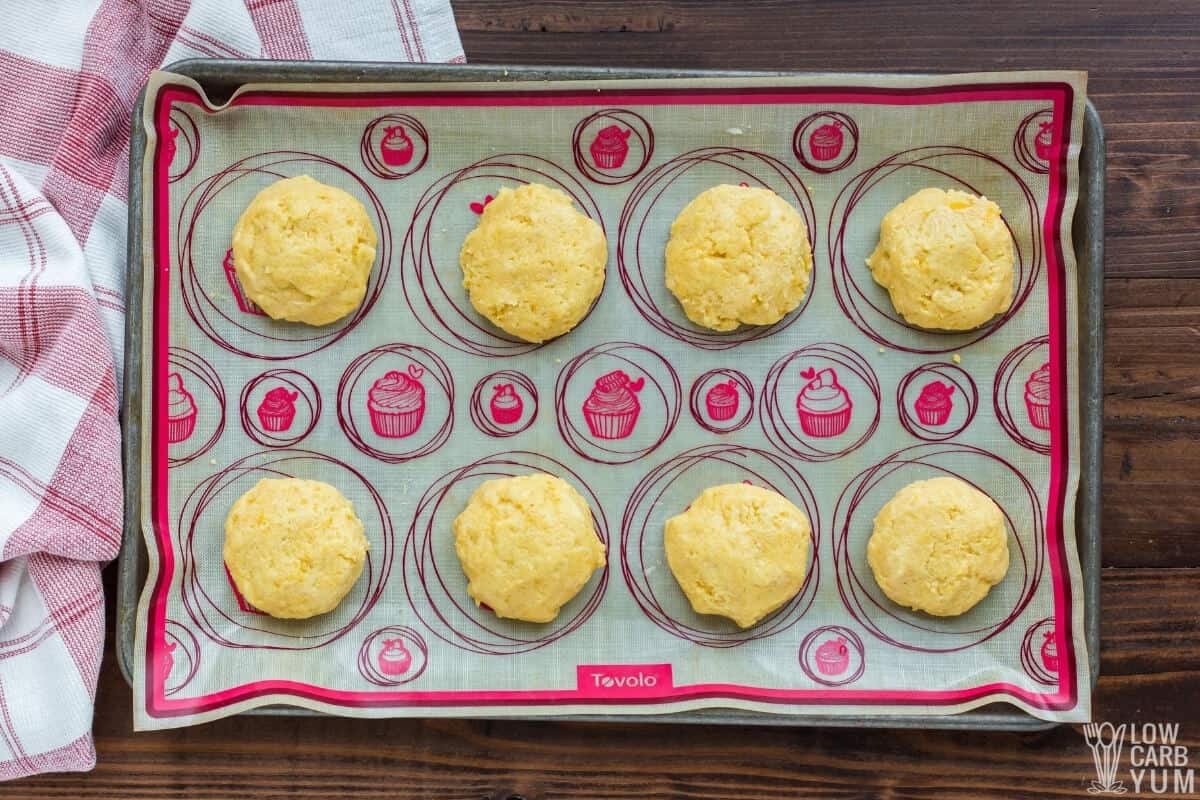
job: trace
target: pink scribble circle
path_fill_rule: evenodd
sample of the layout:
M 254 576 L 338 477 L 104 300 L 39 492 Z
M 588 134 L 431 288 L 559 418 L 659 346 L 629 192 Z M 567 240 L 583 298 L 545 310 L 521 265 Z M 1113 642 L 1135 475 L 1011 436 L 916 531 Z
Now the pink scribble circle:
M 477 383 L 470 398 L 469 409 L 471 420 L 482 433 L 495 438 L 508 438 L 526 430 L 535 422 L 538 411 L 538 394 L 534 382 L 523 373 L 513 370 L 501 370 L 487 375 Z M 495 409 L 492 404 L 495 388 L 500 385 L 511 385 L 521 404 L 513 419 L 509 420 Z
M 879 381 L 870 365 L 857 353 L 844 345 L 826 342 L 808 345 L 793 351 L 776 361 L 768 370 L 761 393 L 759 422 L 768 440 L 781 451 L 806 461 L 819 462 L 841 458 L 865 444 L 878 427 L 880 419 L 881 389 Z M 818 370 L 831 367 L 851 400 L 850 418 L 839 434 L 815 436 L 806 431 L 797 407 L 797 400 L 807 380 L 802 374 L 805 370 Z
M 1014 157 L 1023 168 L 1035 174 L 1048 174 L 1051 155 L 1057 143 L 1053 140 L 1056 133 L 1053 109 L 1048 107 L 1027 114 L 1019 123 L 1015 132 L 1013 142 Z M 1051 144 L 1049 148 L 1039 137 L 1044 129 L 1051 133 Z
M 180 535 L 180 595 L 185 610 L 195 629 L 220 646 L 237 649 L 315 650 L 336 641 L 358 625 L 378 601 L 391 573 L 395 542 L 391 518 L 379 492 L 363 474 L 346 463 L 325 454 L 299 449 L 276 449 L 249 454 L 204 480 L 185 497 L 174 528 Z M 223 568 L 223 530 L 225 518 L 234 501 L 263 478 L 290 478 L 316 479 L 337 487 L 351 502 L 363 523 L 370 544 L 362 574 L 341 605 L 331 612 L 308 620 L 282 620 L 241 610 Z
M 163 692 L 164 697 L 171 697 L 188 685 L 198 672 L 201 654 L 198 640 L 188 628 L 175 620 L 166 619 L 164 631 L 164 649 L 157 655 L 162 661 L 164 679 Z
M 957 436 L 972 422 L 978 410 L 979 394 L 975 380 L 962 368 L 954 364 L 943 362 L 929 362 L 916 367 L 905 375 L 897 385 L 896 398 L 899 420 L 904 429 L 916 438 L 931 442 L 944 441 Z M 923 389 L 934 381 L 953 387 L 950 412 L 942 420 L 922 416 L 916 405 Z
M 984 152 L 957 146 L 928 146 L 903 151 L 854 176 L 836 196 L 826 232 L 836 301 L 847 318 L 870 339 L 892 349 L 921 354 L 940 354 L 962 349 L 991 335 L 1005 325 L 1024 305 L 1042 270 L 1043 248 L 1037 202 L 1025 181 L 1004 162 Z M 875 246 L 875 236 L 867 242 L 848 235 L 848 231 L 877 230 L 883 211 L 895 206 L 911 195 L 913 187 L 931 184 L 986 196 L 999 204 L 1014 242 L 1015 270 L 1014 298 L 1008 310 L 977 329 L 958 333 L 929 331 L 908 324 L 898 315 L 885 289 L 875 283 L 864 262 Z
M 212 449 L 220 438 L 225 428 L 226 404 L 226 395 L 219 375 L 209 362 L 199 355 L 185 348 L 170 346 L 168 352 L 169 371 L 180 375 L 184 389 L 193 397 L 195 408 L 193 427 L 185 438 L 169 444 L 168 463 L 170 467 L 177 467 L 192 462 Z
M 802 213 L 815 254 L 815 213 L 807 189 L 794 171 L 775 157 L 762 153 L 728 147 L 707 147 L 684 153 L 648 171 L 632 190 L 622 210 L 618 226 L 617 263 L 620 279 L 637 312 L 655 329 L 672 338 L 708 350 L 722 350 L 775 334 L 789 327 L 805 311 L 815 291 L 818 272 L 814 269 L 806 295 L 798 307 L 778 322 L 763 326 L 744 326 L 729 332 L 710 331 L 689 321 L 678 302 L 665 285 L 662 276 L 662 264 L 670 226 L 664 221 L 672 218 L 703 189 L 723 183 L 738 183 L 772 190 Z
M 1054 686 L 1059 684 L 1060 657 L 1057 651 L 1057 643 L 1055 637 L 1055 621 L 1053 617 L 1047 617 L 1033 623 L 1026 631 L 1021 641 L 1020 658 L 1022 667 L 1026 674 L 1035 681 L 1043 685 Z
M 712 433 L 725 434 L 740 430 L 750 423 L 754 415 L 754 388 L 750 378 L 739 370 L 719 368 L 706 371 L 693 382 L 689 396 L 689 409 L 698 426 Z M 734 406 L 715 404 L 712 400 L 712 391 L 720 384 L 729 386 L 731 391 L 736 392 Z
M 830 110 L 826 110 L 809 115 L 799 122 L 793 132 L 792 145 L 794 155 L 805 168 L 817 174 L 829 174 L 844 168 L 854 161 L 858 153 L 859 139 L 859 129 L 854 119 L 845 113 Z
M 357 663 L 358 671 L 366 681 L 381 687 L 392 687 L 407 684 L 421 676 L 427 667 L 429 653 L 427 644 L 418 631 L 406 626 L 386 626 L 370 633 L 364 640 L 358 651 Z M 388 658 L 394 648 L 399 648 L 399 652 L 408 656 L 407 661 Z
M 578 455 L 592 462 L 615 465 L 629 463 L 654 451 L 665 441 L 677 423 L 681 408 L 681 386 L 677 373 L 668 360 L 652 349 L 636 343 L 619 341 L 602 344 L 586 349 L 563 366 L 557 378 L 555 388 L 555 411 L 558 428 L 565 443 Z M 615 370 L 627 372 L 631 378 L 644 380 L 645 390 L 638 395 L 641 406 L 631 433 L 616 439 L 600 439 L 592 433 L 582 411 L 584 403 L 594 388 L 596 379 Z
M 862 640 L 854 630 L 844 626 L 830 625 L 816 628 L 804 637 L 798 651 L 800 668 L 809 679 L 821 685 L 834 687 L 847 685 L 861 678 L 865 671 L 865 648 Z M 825 654 L 834 643 L 840 644 L 840 658 L 826 658 Z
M 343 164 L 316 154 L 294 151 L 272 151 L 243 158 L 197 184 L 183 200 L 175 226 L 175 243 L 181 268 L 180 281 L 184 309 L 195 326 L 218 346 L 242 357 L 276 361 L 290 360 L 325 349 L 355 328 L 375 305 L 388 276 L 392 258 L 391 229 L 384 206 L 368 183 Z M 363 302 L 354 313 L 330 325 L 318 327 L 269 319 L 244 298 L 235 271 L 224 267 L 237 215 L 258 191 L 277 180 L 307 173 L 320 182 L 343 187 L 366 206 L 378 235 L 376 262 L 371 272 Z
M 536 650 L 551 644 L 579 629 L 596 612 L 606 589 L 610 573 L 607 565 L 590 579 L 582 591 L 564 607 L 556 620 L 542 626 L 497 617 L 492 611 L 477 606 L 466 593 L 467 580 L 456 557 L 452 529 L 453 518 L 461 512 L 474 489 L 485 480 L 542 472 L 565 479 L 583 494 L 592 511 L 597 537 L 609 548 L 608 522 L 599 498 L 578 473 L 551 457 L 524 451 L 508 451 L 483 458 L 439 476 L 417 501 L 403 549 L 402 562 L 405 593 L 417 617 L 438 639 L 465 651 L 487 655 L 512 655 Z
M 164 144 L 168 153 L 168 183 L 176 183 L 193 169 L 198 159 L 200 140 L 198 127 L 188 112 L 174 105 L 169 112 L 169 126 L 168 139 Z
M 993 384 L 993 406 L 998 421 L 1003 429 L 1015 442 L 1028 449 L 1043 455 L 1050 455 L 1050 431 L 1034 424 L 1034 413 L 1029 407 L 1029 402 L 1026 398 L 1026 383 L 1034 371 L 1049 360 L 1049 336 L 1040 336 L 1023 343 L 1009 352 L 999 364 Z
M 337 400 L 338 421 L 348 439 L 360 451 L 386 463 L 401 463 L 432 454 L 446 443 L 453 429 L 454 385 L 451 371 L 443 359 L 431 350 L 416 345 L 393 343 L 379 346 L 355 358 L 345 370 L 338 383 Z M 372 384 L 392 369 L 407 373 L 414 364 L 423 371 L 424 415 L 413 437 L 393 438 L 380 435 L 369 420 L 368 398 Z
M 774 636 L 794 626 L 811 607 L 819 584 L 820 561 L 818 554 L 821 527 L 820 514 L 810 485 L 788 461 L 767 451 L 733 445 L 706 445 L 682 452 L 653 468 L 635 485 L 621 519 L 621 571 L 637 605 L 655 625 L 674 636 L 709 648 L 727 648 Z M 779 493 L 805 512 L 812 526 L 808 570 L 800 591 L 785 605 L 749 629 L 742 630 L 731 621 L 717 616 L 696 614 L 676 582 L 666 560 L 663 533 L 667 518 L 683 512 L 704 488 L 743 480 Z
M 1035 488 L 1015 466 L 991 452 L 969 445 L 947 442 L 914 445 L 896 452 L 853 477 L 839 496 L 834 514 L 833 541 L 836 578 L 839 595 L 852 618 L 877 639 L 901 649 L 918 652 L 941 653 L 964 650 L 988 640 L 1008 628 L 1028 606 L 1040 583 L 1045 557 L 1045 537 L 1042 506 Z M 946 476 L 957 478 L 982 491 L 995 501 L 1004 515 L 1009 535 L 1010 565 L 1008 574 L 981 602 L 965 614 L 952 618 L 937 618 L 899 607 L 883 594 L 873 577 L 862 577 L 862 572 L 870 573 L 866 560 L 867 543 L 873 531 L 872 521 L 882 506 L 899 490 L 913 481 Z
M 246 434 L 258 444 L 269 447 L 292 447 L 302 441 L 313 431 L 320 417 L 322 406 L 320 392 L 315 382 L 308 375 L 292 369 L 272 369 L 261 373 L 248 381 L 241 393 L 239 403 L 241 425 Z M 296 394 L 296 416 L 286 428 L 278 431 L 268 430 L 257 411 L 267 392 L 278 387 L 283 387 Z
M 577 170 L 596 184 L 617 185 L 630 181 L 644 170 L 652 157 L 654 148 L 654 135 L 651 125 L 640 115 L 627 109 L 608 108 L 597 111 L 581 119 L 572 133 L 572 149 Z M 616 126 L 623 147 L 606 148 L 600 132 Z
M 360 155 L 364 165 L 373 175 L 386 180 L 402 179 L 419 171 L 427 162 L 429 155 L 429 138 L 427 130 L 417 118 L 407 114 L 391 113 L 376 118 L 367 125 L 360 140 Z
M 404 297 L 417 322 L 440 343 L 465 353 L 490 357 L 507 357 L 527 354 L 543 345 L 526 342 L 501 332 L 474 310 L 462 284 L 462 272 L 457 258 L 459 247 L 479 219 L 471 204 L 482 210 L 484 199 L 502 187 L 539 182 L 568 194 L 583 213 L 605 228 L 600 208 L 579 180 L 550 160 L 526 154 L 502 154 L 481 160 L 436 179 L 417 200 L 411 223 L 402 242 L 400 265 Z

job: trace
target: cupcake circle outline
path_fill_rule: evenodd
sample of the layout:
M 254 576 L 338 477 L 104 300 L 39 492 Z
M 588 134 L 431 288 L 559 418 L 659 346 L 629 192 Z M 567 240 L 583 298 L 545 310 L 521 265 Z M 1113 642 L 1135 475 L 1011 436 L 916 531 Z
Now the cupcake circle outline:
M 712 433 L 723 434 L 735 432 L 747 426 L 753 420 L 755 408 L 755 390 L 752 382 L 746 374 L 738 370 L 729 368 L 718 368 L 704 372 L 693 382 L 689 395 L 689 409 L 693 418 L 700 427 Z M 725 396 L 714 403 L 712 395 L 721 386 L 729 387 L 719 394 Z M 736 392 L 732 403 L 727 399 L 730 392 Z M 714 384 L 714 379 L 725 379 Z
M 536 420 L 539 409 L 539 400 L 536 386 L 526 374 L 516 370 L 501 370 L 487 374 L 476 383 L 469 402 L 469 414 L 474 425 L 483 433 L 494 438 L 508 438 L 528 430 Z M 519 401 L 506 415 L 497 411 L 496 387 L 506 385 L 512 386 L 512 391 Z M 488 398 L 485 409 L 485 397 L 490 391 L 493 396 Z
M 805 461 L 820 462 L 838 459 L 863 446 L 875 433 L 881 418 L 881 388 L 878 378 L 869 363 L 855 351 L 839 343 L 825 342 L 811 344 L 792 351 L 776 360 L 768 370 L 760 392 L 760 426 L 769 442 L 780 451 Z M 846 406 L 827 409 L 828 418 L 808 416 L 807 424 L 801 402 L 803 394 L 782 396 L 780 387 L 789 371 L 804 365 L 798 372 L 803 377 L 803 370 L 814 369 L 814 376 L 809 381 L 818 380 L 819 371 L 812 364 L 830 363 L 843 379 L 849 374 L 865 386 L 866 396 L 860 396 L 856 405 L 846 389 L 837 383 L 846 394 Z M 840 448 L 829 449 L 814 443 L 846 435 L 850 423 L 866 413 L 871 414 L 869 422 L 857 438 Z
M 630 463 L 656 450 L 669 436 L 677 423 L 682 405 L 680 380 L 674 368 L 662 355 L 643 345 L 632 342 L 616 341 L 597 345 L 583 351 L 562 366 L 555 381 L 555 414 L 560 436 L 573 452 L 591 462 L 613 465 Z M 601 356 L 614 360 L 620 365 L 619 370 L 605 370 L 602 375 L 622 370 L 629 377 L 636 375 L 643 379 L 644 397 L 658 398 L 665 411 L 664 425 L 658 436 L 650 444 L 634 449 L 624 449 L 606 444 L 612 441 L 621 441 L 633 432 L 643 407 L 643 400 L 637 400 L 637 411 L 623 419 L 631 427 L 624 438 L 598 439 L 593 437 L 593 430 L 582 409 L 567 405 L 567 396 L 571 383 L 588 363 Z M 644 365 L 635 360 L 635 355 L 649 355 Z M 617 432 L 623 432 L 621 419 L 614 422 Z M 646 440 L 646 436 L 638 436 L 639 440 Z M 652 370 L 646 364 L 655 364 Z M 591 381 L 594 388 L 594 376 Z
M 916 354 L 937 355 L 958 351 L 989 337 L 1004 327 L 1020 310 L 1028 299 L 1043 269 L 1044 251 L 1037 200 L 1025 180 L 1006 163 L 985 152 L 958 146 L 924 146 L 898 152 L 853 176 L 837 194 L 827 223 L 826 242 L 835 299 L 843 315 L 859 330 L 873 341 L 890 349 Z M 937 182 L 978 195 L 984 194 L 979 188 L 953 172 L 953 161 L 967 159 L 995 169 L 997 176 L 1011 182 L 1023 201 L 1024 208 L 1005 208 L 1003 220 L 1012 237 L 1014 250 L 1014 297 L 1008 309 L 978 328 L 959 332 L 930 331 L 909 324 L 896 311 L 886 290 L 876 284 L 858 259 L 852 265 L 848 260 L 846 250 L 846 231 L 861 223 L 852 223 L 851 218 L 860 206 L 869 207 L 862 201 L 879 183 L 904 170 L 916 170 L 924 175 L 923 180 Z M 1028 237 L 1019 240 L 1012 226 L 1019 213 Z
M 1049 336 L 1039 336 L 1022 343 L 1009 352 L 1001 361 L 997 369 L 993 383 L 993 406 L 996 417 L 1005 433 L 1017 444 L 1042 455 L 1050 455 L 1051 449 L 1047 429 L 1038 428 L 1035 419 L 1035 410 L 1030 408 L 1028 384 L 1034 375 L 1048 364 Z M 1052 403 L 1046 403 L 1045 411 L 1037 410 L 1037 421 L 1051 421 Z M 1012 395 L 1019 391 L 1021 411 L 1014 412 Z M 1029 370 L 1031 362 L 1040 365 Z M 1046 357 L 1039 355 L 1041 351 L 1047 352 Z M 1054 378 L 1051 372 L 1047 377 Z
M 598 496 L 576 471 L 552 457 L 523 450 L 498 452 L 451 470 L 436 478 L 423 492 L 414 509 L 401 554 L 404 592 L 419 621 L 438 639 L 461 650 L 482 655 L 515 655 L 544 648 L 577 631 L 594 615 L 607 590 L 611 565 L 609 524 Z M 447 508 L 450 492 L 464 481 L 513 476 L 530 472 L 545 472 L 567 480 L 585 497 L 591 510 L 595 532 L 606 548 L 606 566 L 595 572 L 581 592 L 567 604 L 555 621 L 540 626 L 500 618 L 488 609 L 477 606 L 466 593 L 465 577 L 453 551 L 452 537 L 442 535 L 449 525 L 438 516 L 457 513 Z M 465 581 L 457 594 L 447 585 L 446 572 Z
M 803 216 L 813 254 L 817 252 L 816 213 L 807 188 L 796 172 L 780 160 L 766 153 L 724 146 L 698 148 L 677 156 L 647 172 L 632 189 L 623 206 L 618 224 L 616 257 L 618 273 L 623 287 L 638 314 L 657 331 L 673 339 L 710 351 L 724 350 L 777 334 L 791 326 L 805 312 L 816 290 L 821 270 L 812 269 L 808 288 L 798 306 L 772 325 L 753 326 L 743 325 L 732 331 L 719 332 L 703 328 L 688 320 L 678 302 L 661 283 L 662 250 L 655 249 L 643 255 L 642 250 L 648 247 L 642 240 L 647 223 L 666 191 L 693 169 L 715 165 L 731 172 L 729 181 L 772 190 L 795 208 Z M 657 265 L 652 270 L 643 269 L 643 261 Z
M 860 132 L 857 123 L 847 114 L 832 110 L 824 110 L 807 116 L 798 123 L 793 132 L 792 139 L 793 154 L 806 169 L 817 174 L 829 174 L 843 169 L 854 161 L 858 152 Z M 847 155 L 837 158 L 844 150 Z
M 172 368 L 168 373 L 165 434 L 168 442 L 168 466 L 177 467 L 192 462 L 212 449 L 222 436 L 225 427 L 226 401 L 225 391 L 219 375 L 207 360 L 196 353 L 185 348 L 170 346 L 168 350 L 168 363 Z M 202 403 L 197 403 L 194 395 L 197 385 L 205 387 L 215 401 L 216 423 L 212 431 L 204 441 L 179 455 L 170 455 L 171 446 L 182 445 L 196 435 Z M 185 408 L 185 413 L 171 416 L 170 411 L 172 405 Z M 183 380 L 184 372 L 196 379 L 192 382 Z M 173 388 L 170 383 L 176 379 L 179 384 L 179 389 Z M 205 417 L 210 418 L 214 415 L 206 413 Z
M 855 682 L 864 674 L 866 665 L 865 646 L 860 636 L 849 627 L 838 625 L 828 625 L 813 629 L 804 637 L 798 649 L 798 659 L 802 672 L 815 683 L 830 687 L 842 686 Z M 834 656 L 826 655 L 835 649 L 839 652 Z
M 654 135 L 652 127 L 646 119 L 635 112 L 620 108 L 604 108 L 587 115 L 577 123 L 572 133 L 571 145 L 576 169 L 594 183 L 611 186 L 628 182 L 641 173 L 650 162 L 654 151 Z M 595 132 L 585 147 L 584 136 L 599 122 L 607 124 Z M 636 159 L 631 168 L 625 164 L 632 153 Z M 637 142 L 637 149 L 630 146 L 630 140 Z M 642 154 L 638 158 L 633 150 L 640 150 Z
M 391 464 L 402 463 L 431 454 L 441 448 L 448 440 L 453 429 L 455 388 L 451 371 L 441 357 L 431 350 L 417 345 L 390 343 L 373 348 L 352 360 L 339 379 L 337 394 L 337 417 L 344 434 L 356 449 L 382 462 Z M 379 379 L 396 370 L 382 371 L 372 370 L 373 365 L 384 356 L 394 356 L 405 362 L 405 374 L 412 379 L 411 365 L 421 368 L 417 377 L 421 382 L 420 412 L 408 408 L 408 402 L 392 416 L 388 416 L 386 407 L 381 418 L 371 410 L 370 392 Z M 435 387 L 445 399 L 445 417 L 431 425 L 426 418 L 426 392 Z M 430 430 L 416 445 L 400 451 L 391 450 L 369 443 L 363 432 L 369 430 L 376 441 L 406 442 L 422 428 Z M 358 391 L 364 380 L 370 382 L 370 389 L 364 392 Z M 359 419 L 365 413 L 368 419 L 360 430 Z M 384 434 L 376 427 L 377 423 L 383 427 Z
M 198 672 L 201 654 L 199 643 L 194 633 L 180 622 L 167 618 L 164 623 L 162 643 L 163 649 L 157 654 L 160 661 L 163 679 L 162 690 L 164 697 L 171 697 L 188 685 Z M 181 678 L 172 679 L 172 674 L 181 662 L 181 656 L 186 656 L 186 667 Z
M 408 626 L 398 625 L 388 625 L 377 629 L 368 634 L 360 645 L 357 656 L 357 669 L 363 678 L 374 685 L 382 687 L 400 686 L 414 681 L 424 673 L 428 665 L 429 651 L 427 643 L 418 631 Z M 406 660 L 392 657 L 393 652 L 408 656 Z
M 1018 164 L 1031 173 L 1045 175 L 1050 172 L 1050 160 L 1054 153 L 1056 144 L 1055 137 L 1057 127 L 1053 108 L 1046 107 L 1034 111 L 1024 116 L 1017 126 L 1013 140 L 1013 154 Z
M 924 441 L 935 442 L 949 440 L 963 432 L 975 418 L 979 405 L 979 391 L 974 378 L 960 366 L 947 362 L 932 361 L 919 365 L 907 373 L 898 383 L 895 395 L 899 420 L 903 428 L 915 437 Z M 942 417 L 935 410 L 925 409 L 925 415 L 917 406 L 920 400 L 909 402 L 909 389 L 918 384 L 922 385 L 922 395 L 932 382 L 941 383 L 953 389 L 943 422 L 936 421 Z M 951 418 L 960 417 L 960 422 L 951 424 Z M 955 415 L 955 409 L 962 409 L 960 414 Z
M 167 153 L 168 183 L 175 183 L 191 172 L 198 160 L 200 141 L 198 126 L 186 110 L 173 105 L 168 115 L 170 122 L 168 140 L 163 143 Z M 178 169 L 173 169 L 175 157 L 180 152 L 187 152 Z
M 1059 679 L 1061 662 L 1057 649 L 1057 641 L 1054 617 L 1047 617 L 1036 621 L 1026 630 L 1021 642 L 1020 657 L 1022 668 L 1029 677 L 1038 683 L 1049 686 L 1059 685 Z
M 784 458 L 766 450 L 730 444 L 713 444 L 689 449 L 661 462 L 646 473 L 631 492 L 622 516 L 619 554 L 623 576 L 635 602 L 650 621 L 671 635 L 704 647 L 721 649 L 775 636 L 792 628 L 803 618 L 814 602 L 820 581 L 820 549 L 822 526 L 819 507 L 811 487 L 800 472 Z M 665 514 L 678 513 L 693 496 L 688 495 L 677 509 L 665 509 L 663 497 L 684 475 L 706 463 L 719 465 L 722 476 L 735 472 L 753 484 L 762 486 L 786 497 L 804 511 L 810 523 L 809 565 L 801 588 L 788 602 L 749 628 L 740 630 L 732 621 L 711 615 L 698 615 L 687 600 L 666 563 L 665 552 L 661 564 L 647 562 L 645 543 L 649 535 L 662 543 L 661 519 L 650 520 L 655 509 L 662 509 Z M 668 592 L 684 618 L 672 614 L 664 603 Z M 648 528 L 658 532 L 648 534 Z
M 360 141 L 360 156 L 365 167 L 375 176 L 387 180 L 399 180 L 415 174 L 427 163 L 429 156 L 429 135 L 424 125 L 413 115 L 398 113 L 389 113 L 373 119 L 365 128 Z M 379 135 L 381 128 L 384 134 Z M 391 144 L 398 141 L 399 145 Z
M 254 442 L 267 447 L 292 447 L 304 440 L 315 428 L 322 411 L 321 395 L 317 384 L 307 375 L 291 368 L 281 368 L 264 371 L 249 380 L 243 388 L 239 399 L 240 419 L 243 430 Z M 259 386 L 268 382 L 276 382 L 276 386 L 268 392 L 287 387 L 285 391 L 293 395 L 290 422 L 285 412 L 276 419 L 277 423 L 288 422 L 277 430 L 271 430 L 268 426 L 270 415 L 264 420 L 262 401 L 252 414 L 250 408 L 251 400 Z M 295 401 L 302 401 L 307 411 L 308 421 L 299 432 L 288 435 L 280 435 L 292 428 L 297 416 Z

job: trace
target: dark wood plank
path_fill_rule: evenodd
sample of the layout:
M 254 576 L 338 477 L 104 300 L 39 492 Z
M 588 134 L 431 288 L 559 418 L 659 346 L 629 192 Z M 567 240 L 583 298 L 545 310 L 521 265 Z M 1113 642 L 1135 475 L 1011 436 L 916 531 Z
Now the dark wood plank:
M 507 800 L 513 793 L 529 798 L 677 798 L 742 800 L 755 797 L 1023 798 L 1080 796 L 1093 774 L 1092 760 L 1076 725 L 1033 734 L 977 733 L 742 727 L 478 721 L 362 721 L 327 718 L 240 717 L 189 729 L 131 735 L 131 694 L 114 665 L 110 648 L 101 680 L 96 727 L 101 763 L 91 776 L 43 776 L 4 789 L 0 795 L 25 800 L 59 800 L 84 796 L 94 800 L 322 797 L 387 800 L 443 798 Z M 1096 718 L 1120 722 L 1181 722 L 1180 742 L 1200 754 L 1200 580 L 1200 570 L 1106 570 L 1103 582 L 1103 675 L 1096 694 Z

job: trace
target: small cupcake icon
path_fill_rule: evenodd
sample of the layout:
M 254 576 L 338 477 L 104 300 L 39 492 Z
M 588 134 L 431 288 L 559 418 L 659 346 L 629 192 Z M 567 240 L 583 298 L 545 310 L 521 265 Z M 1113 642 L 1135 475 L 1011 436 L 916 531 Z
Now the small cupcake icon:
M 1043 665 L 1050 672 L 1057 673 L 1059 669 L 1059 662 L 1055 637 L 1055 630 L 1052 628 L 1043 632 L 1043 642 L 1040 651 L 1040 657 Z
M 497 425 L 509 425 L 518 422 L 523 412 L 523 402 L 512 383 L 503 383 L 494 386 L 494 394 L 489 404 L 491 417 Z
M 836 676 L 842 674 L 848 669 L 850 661 L 849 648 L 844 637 L 839 636 L 827 640 L 818 647 L 814 655 L 814 661 L 819 672 L 824 675 Z
M 399 676 L 408 671 L 412 663 L 412 657 L 403 639 L 398 638 L 383 641 L 384 646 L 378 655 L 376 660 L 379 671 L 388 676 Z
M 954 387 L 935 380 L 923 387 L 919 396 L 914 405 L 918 419 L 922 424 L 932 426 L 946 425 L 953 408 L 952 395 L 954 391 Z
M 1051 388 L 1049 363 L 1045 363 L 1031 374 L 1025 385 L 1025 403 L 1030 423 L 1036 428 L 1042 430 L 1050 430 L 1050 394 Z
M 1054 148 L 1054 141 L 1053 120 L 1039 122 L 1039 129 L 1034 138 L 1034 144 L 1035 152 L 1038 158 L 1044 161 L 1049 161 L 1052 156 Z
M 228 249 L 224 258 L 223 265 L 224 272 L 238 308 L 244 313 L 259 316 L 265 316 L 264 312 L 252 301 L 248 298 L 237 275 L 232 249 Z
M 713 421 L 726 421 L 732 419 L 737 413 L 740 401 L 738 386 L 734 379 L 714 385 L 705 395 L 705 404 L 708 415 Z
M 847 392 L 838 382 L 836 372 L 832 369 L 816 370 L 810 367 L 801 372 L 801 377 L 808 381 L 797 396 L 796 405 L 801 427 L 806 435 L 818 438 L 827 438 L 842 434 L 848 427 L 852 412 L 852 403 Z
M 589 147 L 593 162 L 598 169 L 619 169 L 623 164 L 629 151 L 628 139 L 632 133 L 631 129 L 622 130 L 618 125 L 610 125 L 599 131 Z
M 295 401 L 299 397 L 298 392 L 290 391 L 281 385 L 268 391 L 263 400 L 257 408 L 257 415 L 264 430 L 271 432 L 280 432 L 288 430 L 293 423 L 296 413 Z
M 193 397 L 184 386 L 181 375 L 175 371 L 168 375 L 168 422 L 167 435 L 168 443 L 174 444 L 188 439 L 194 431 L 197 417 L 197 407 Z
M 425 370 L 417 364 L 410 364 L 405 372 L 393 370 L 388 372 L 374 383 L 368 393 L 367 405 L 372 427 L 376 434 L 385 438 L 401 438 L 409 436 L 416 432 L 420 426 L 425 412 L 425 392 L 420 380 Z
M 615 370 L 596 379 L 593 389 L 583 405 L 583 415 L 592 435 L 599 439 L 613 440 L 626 438 L 632 434 L 641 408 L 635 393 L 642 389 L 645 383 L 643 376 L 633 381 L 623 370 Z
M 818 126 L 809 137 L 809 148 L 814 160 L 819 161 L 830 161 L 838 157 L 843 147 L 844 139 L 841 121 L 836 121 Z
M 177 151 L 177 145 L 176 141 L 179 134 L 179 129 L 172 124 L 168 129 L 167 136 L 164 142 L 164 149 L 165 163 L 169 166 L 172 162 Z
M 385 134 L 379 145 L 381 157 L 385 164 L 392 166 L 404 166 L 411 162 L 414 154 L 414 148 L 412 140 L 402 126 L 385 127 Z

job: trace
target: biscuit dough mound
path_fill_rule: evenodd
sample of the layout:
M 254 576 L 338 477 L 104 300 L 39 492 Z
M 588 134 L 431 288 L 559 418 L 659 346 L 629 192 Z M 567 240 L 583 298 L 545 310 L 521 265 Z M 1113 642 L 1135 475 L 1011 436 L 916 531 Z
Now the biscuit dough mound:
M 900 605 L 937 616 L 954 616 L 964 613 L 981 601 L 1004 577 L 1010 564 L 1004 515 L 992 498 L 963 481 L 948 476 L 910 483 L 886 503 L 875 518 L 873 533 L 867 545 L 867 558 L 878 584 L 886 595 Z
M 460 252 L 463 283 L 473 307 L 500 329 L 527 342 L 540 343 L 571 331 L 585 316 L 603 289 L 608 249 L 601 225 L 576 209 L 570 197 L 558 190 L 531 182 L 516 189 L 504 188 L 485 206 L 475 229 L 465 239 Z
M 477 605 L 486 604 L 500 617 L 539 623 L 552 622 L 566 603 L 576 596 L 596 571 L 606 564 L 606 548 L 595 532 L 592 513 L 585 499 L 568 482 L 547 474 L 534 474 L 489 480 L 479 486 L 453 524 L 456 552 L 468 580 L 467 592 Z
M 363 300 L 376 253 L 377 233 L 363 204 L 344 190 L 323 184 L 305 175 L 277 181 L 258 193 L 235 224 L 232 245 L 235 270 L 246 296 L 273 319 L 301 322 L 316 326 L 329 324 L 356 310 Z
M 676 217 L 666 249 L 666 285 L 681 304 L 686 315 L 693 323 L 717 331 L 732 331 L 740 325 L 768 325 L 777 322 L 801 304 L 810 283 L 813 259 L 808 232 L 801 214 L 773 191 L 764 188 L 720 185 L 698 194 Z
M 273 479 L 267 477 L 235 501 L 225 521 L 224 561 L 238 589 L 249 604 L 275 618 L 306 619 L 333 610 L 359 579 L 368 548 L 363 525 L 350 502 L 336 487 L 319 481 L 291 478 Z
M 750 627 L 792 599 L 802 587 L 807 569 L 811 527 L 806 514 L 778 493 L 756 486 L 739 483 L 714 486 L 703 491 L 684 512 L 665 522 L 665 546 L 669 567 L 697 614 L 722 614 L 744 629 Z
M 876 282 L 888 290 L 895 308 L 908 323 L 925 329 L 955 331 L 974 329 L 1009 309 L 1014 298 L 1014 258 L 1012 237 L 1002 218 L 999 206 L 991 200 L 953 189 L 926 188 L 915 193 L 886 214 L 881 223 L 879 243 L 866 262 Z

